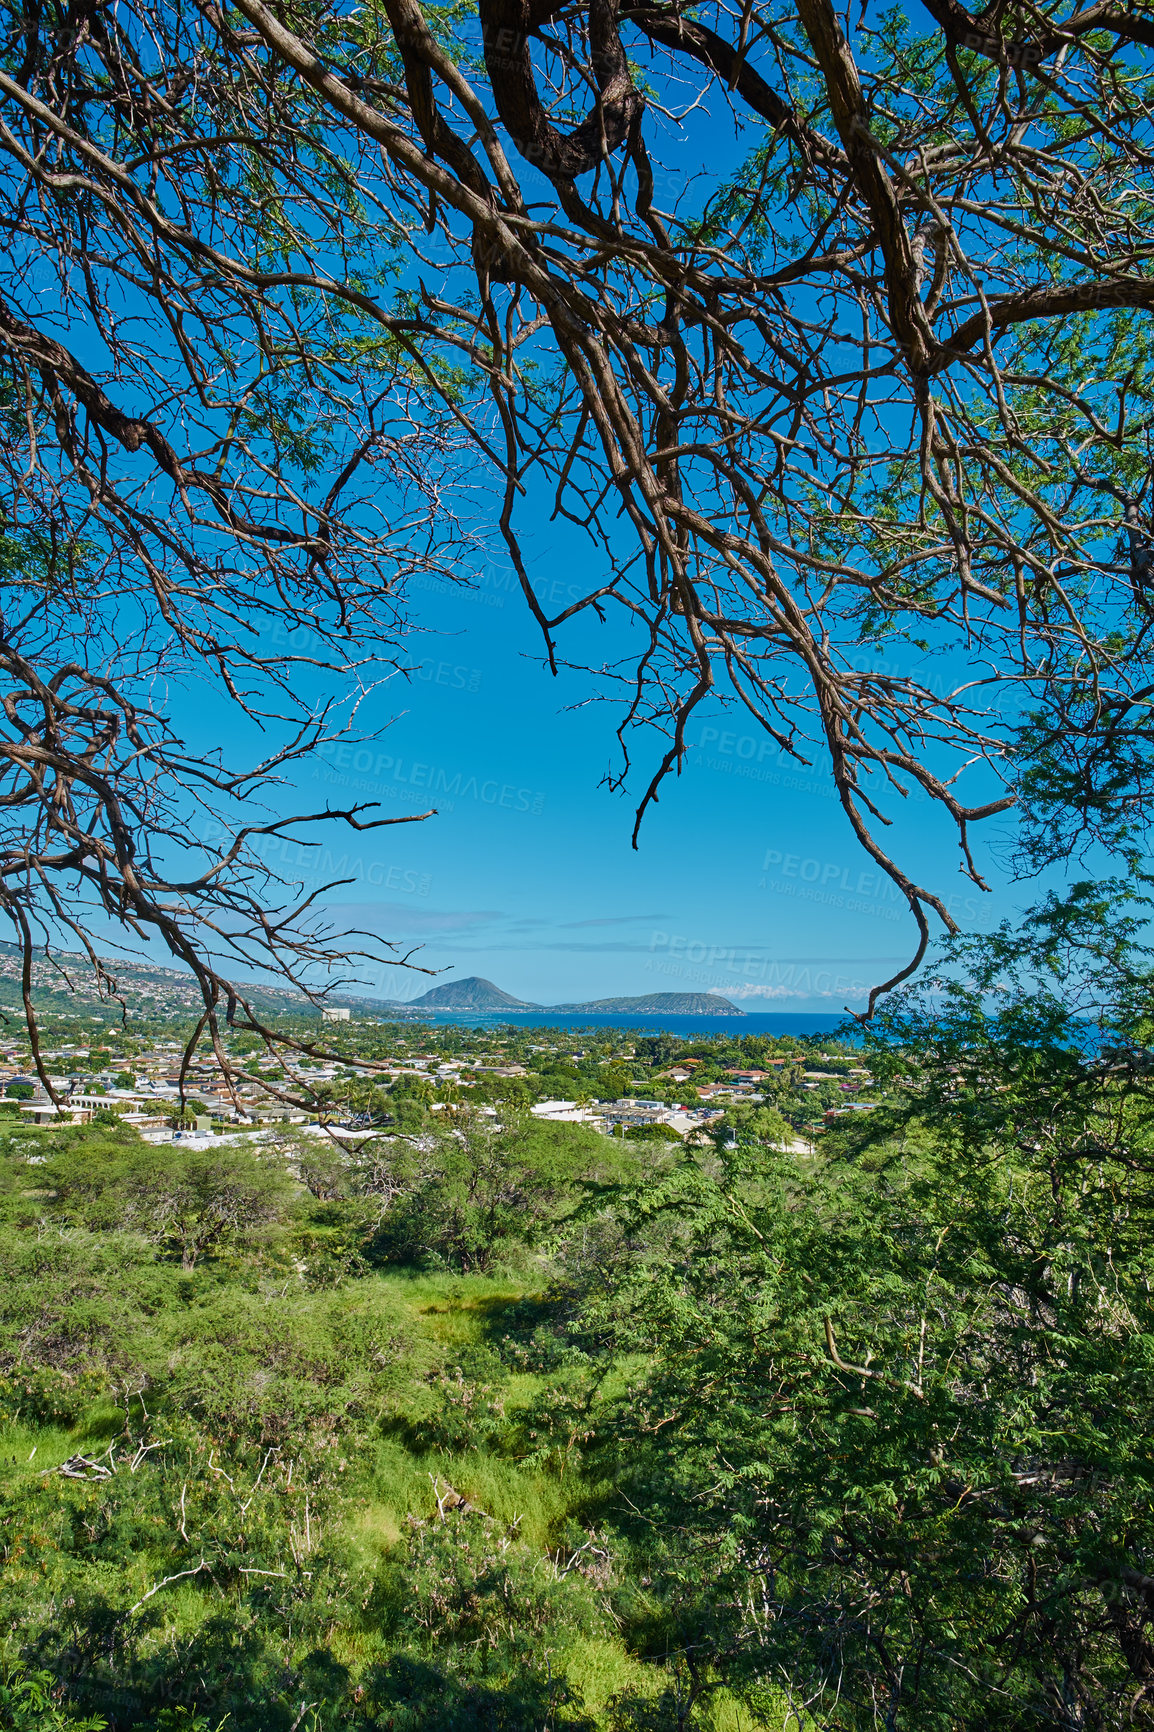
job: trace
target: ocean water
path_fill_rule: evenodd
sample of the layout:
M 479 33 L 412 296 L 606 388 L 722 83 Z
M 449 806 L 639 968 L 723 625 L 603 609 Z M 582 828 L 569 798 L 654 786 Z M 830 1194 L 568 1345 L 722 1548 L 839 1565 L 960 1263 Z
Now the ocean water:
M 412 1010 L 396 1020 L 443 1027 L 458 1026 L 465 1028 L 552 1028 L 570 1031 L 620 1029 L 631 1034 L 652 1034 L 666 1031 L 685 1038 L 722 1035 L 815 1036 L 832 1034 L 850 1021 L 842 1010 L 810 1012 L 748 1013 L 738 1016 L 649 1015 L 637 1020 L 621 1014 L 551 1013 L 547 1010 L 510 1013 Z M 379 1011 L 380 1020 L 392 1020 L 388 1012 Z

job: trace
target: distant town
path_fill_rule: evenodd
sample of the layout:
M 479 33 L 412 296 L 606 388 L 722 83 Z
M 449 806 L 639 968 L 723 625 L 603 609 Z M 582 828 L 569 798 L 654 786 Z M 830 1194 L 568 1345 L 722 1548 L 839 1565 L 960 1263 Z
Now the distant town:
M 7 1026 L 0 1035 L 0 1110 L 36 1126 L 93 1122 L 113 1115 L 151 1140 L 247 1135 L 289 1125 L 357 1138 L 384 1135 L 430 1113 L 525 1111 L 538 1118 L 582 1124 L 608 1135 L 659 1133 L 685 1139 L 733 1111 L 772 1110 L 782 1117 L 786 1140 L 807 1147 L 834 1118 L 879 1104 L 872 1078 L 849 1047 L 821 1038 L 742 1036 L 728 1018 L 717 1031 L 692 1038 L 611 1028 L 556 1030 L 507 1024 L 437 1026 L 399 1018 L 393 1006 L 331 1005 L 318 1010 L 290 994 L 268 995 L 276 1033 L 297 1047 L 274 1049 L 252 1032 L 226 1031 L 216 1052 L 204 1038 L 189 1050 L 200 1002 L 193 984 L 178 972 L 134 964 L 116 970 L 121 1003 L 109 1004 L 65 960 L 38 963 L 34 983 L 39 1023 L 40 1069 L 35 1063 L 20 1008 L 6 1005 Z M 476 978 L 432 988 L 425 1007 L 465 1017 L 509 1009 L 500 988 Z M 597 1011 L 621 1004 L 623 1017 L 654 1008 L 651 1000 L 596 1000 Z M 17 957 L 0 952 L 0 980 L 13 980 Z M 654 995 L 678 1001 L 709 995 Z

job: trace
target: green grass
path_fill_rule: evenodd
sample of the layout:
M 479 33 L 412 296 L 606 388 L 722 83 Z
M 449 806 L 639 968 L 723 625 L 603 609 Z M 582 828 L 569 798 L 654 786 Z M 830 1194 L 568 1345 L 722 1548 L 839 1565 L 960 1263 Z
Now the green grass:
M 358 1481 L 365 1505 L 349 1523 L 349 1534 L 380 1550 L 402 1538 L 407 1517 L 432 1518 L 438 1511 L 434 1484 L 452 1487 L 488 1517 L 515 1530 L 521 1540 L 544 1551 L 556 1542 L 556 1536 L 606 1488 L 591 1485 L 577 1474 L 542 1471 L 540 1467 L 479 1450 L 413 1449 L 404 1442 L 405 1427 L 427 1418 L 434 1401 L 427 1374 L 439 1361 L 447 1364 L 470 1348 L 485 1348 L 508 1307 L 534 1295 L 506 1280 L 475 1276 L 388 1273 L 365 1281 L 367 1304 L 376 1288 L 386 1310 L 404 1309 L 406 1350 L 412 1373 L 394 1394 L 392 1434 L 376 1442 L 371 1465 Z M 545 1390 L 548 1380 L 528 1372 L 506 1378 L 502 1391 L 505 1410 L 512 1418 Z
M 274 1174 L 273 1212 L 183 1269 L 178 1248 L 121 1205 L 126 1187 L 147 1199 L 157 1171 L 129 1139 L 62 1132 L 0 1140 L 0 1657 L 45 1674 L 68 1711 L 104 1717 L 114 1732 L 286 1732 L 323 1732 L 466 1732 L 491 1725 L 500 1732 L 596 1732 L 659 1721 L 671 1675 L 657 1601 L 632 1567 L 628 1539 L 611 1535 L 621 1498 L 583 1447 L 582 1371 L 560 1337 L 533 1334 L 553 1316 L 549 1266 L 527 1248 L 519 1272 L 463 1275 L 380 1266 L 360 1202 L 328 1208 Z M 762 1732 L 720 1696 L 694 1718 L 705 1732 Z M 602 1357 L 600 1400 L 618 1396 L 645 1360 Z M 54 1470 L 78 1453 L 115 1467 L 111 1476 L 65 1477 Z M 55 1190 L 49 1164 L 25 1165 L 25 1155 L 62 1150 Z M 249 1154 L 236 1167 L 245 1182 L 254 1178 Z
M 390 1345 L 375 1436 L 337 1421 L 327 1438 L 311 1437 L 290 1487 L 281 1453 L 254 1492 L 262 1450 L 167 1408 L 163 1394 L 119 1407 L 106 1395 L 84 1400 L 69 1424 L 18 1414 L 0 1427 L 0 1474 L 7 1506 L 9 1615 L 18 1603 L 26 1627 L 51 1631 L 55 1604 L 106 1608 L 131 1636 L 133 1684 L 114 1686 L 116 1669 L 101 1661 L 78 1694 L 78 1708 L 105 1712 L 127 1688 L 147 1692 L 159 1672 L 183 1665 L 216 1636 L 224 1605 L 241 1632 L 264 1598 L 275 1600 L 293 1580 L 316 1599 L 318 1570 L 349 1606 L 373 1604 L 374 1584 L 404 1570 L 415 1536 L 440 1529 L 436 1494 L 451 1487 L 474 1506 L 474 1514 L 449 1518 L 465 1546 L 492 1547 L 515 1562 L 523 1594 L 566 1592 L 560 1540 L 607 1492 L 572 1472 L 484 1447 L 432 1447 L 419 1439 L 460 1359 L 489 1354 L 508 1308 L 534 1296 L 525 1286 L 502 1279 L 403 1272 L 367 1273 L 334 1293 L 261 1283 L 234 1290 L 224 1269 L 207 1265 L 186 1282 L 183 1312 L 160 1311 L 151 1321 L 171 1368 L 181 1368 L 225 1326 L 231 1330 L 234 1399 L 261 1373 L 259 1346 L 286 1339 L 340 1346 L 333 1322 L 380 1330 Z M 581 1712 L 600 1726 L 615 1694 L 650 1695 L 658 1681 L 611 1628 L 595 1634 L 559 1627 L 550 1647 L 554 1672 L 568 1681 Z M 377 1617 L 344 1613 L 322 1631 L 330 1662 L 355 1674 L 386 1663 L 390 1649 Z M 301 1667 L 316 1648 L 317 1629 L 289 1614 L 277 1648 L 278 1664 Z M 117 1472 L 110 1480 L 69 1480 L 53 1471 L 78 1452 L 107 1462 L 110 1443 Z M 501 1396 L 511 1416 L 544 1392 L 547 1378 L 519 1371 L 503 1382 Z M 213 1551 L 230 1551 L 232 1580 L 223 1568 L 156 1586 Z M 131 1471 L 136 1438 L 168 1440 Z M 314 1484 L 317 1492 L 306 1516 L 303 1495 Z M 173 1531 L 187 1521 L 187 1546 Z M 320 1718 L 317 1732 L 344 1722 Z

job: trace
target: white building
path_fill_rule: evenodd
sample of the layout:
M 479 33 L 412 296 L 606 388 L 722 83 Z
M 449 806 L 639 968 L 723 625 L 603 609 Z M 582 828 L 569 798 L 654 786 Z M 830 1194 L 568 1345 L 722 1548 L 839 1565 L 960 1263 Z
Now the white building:
M 605 1116 L 588 1106 L 583 1106 L 573 1101 L 557 1100 L 549 1100 L 534 1104 L 530 1109 L 532 1116 L 554 1122 L 580 1123 L 599 1130 L 605 1130 Z

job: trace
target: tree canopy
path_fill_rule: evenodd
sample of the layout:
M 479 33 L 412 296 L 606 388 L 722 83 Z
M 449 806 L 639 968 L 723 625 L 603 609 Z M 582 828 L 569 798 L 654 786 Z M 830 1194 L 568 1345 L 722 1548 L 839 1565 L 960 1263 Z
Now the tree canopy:
M 273 785 L 335 725 L 333 670 L 351 698 L 396 662 L 408 579 L 433 569 L 460 578 L 498 539 L 540 624 L 548 663 L 594 648 L 593 687 L 620 695 L 621 776 L 648 739 L 637 821 L 684 757 L 691 716 L 709 700 L 744 705 L 786 753 L 826 766 L 857 839 L 901 889 L 927 946 L 930 914 L 953 921 L 935 886 L 915 883 L 884 831 L 914 791 L 950 816 L 971 875 L 970 827 L 1018 801 L 1033 861 L 1100 839 L 1128 846 L 1148 800 L 1150 277 L 1148 9 L 1024 4 L 971 15 L 958 3 L 841 18 L 827 0 L 696 8 L 622 0 L 566 8 L 506 0 L 422 10 L 414 0 L 346 7 L 134 3 L 8 8 L 0 62 L 0 355 L 3 364 L 5 907 L 27 949 L 43 912 L 79 926 L 72 884 L 139 934 L 153 933 L 198 973 L 208 1018 L 238 1014 L 237 963 L 271 962 L 312 991 L 335 947 L 289 884 L 276 918 L 259 838 L 286 825 Z M 157 693 L 157 676 L 203 678 L 281 734 L 272 752 L 247 767 L 184 748 Z M 548 510 L 587 538 L 587 590 L 554 615 L 540 602 L 523 526 Z

